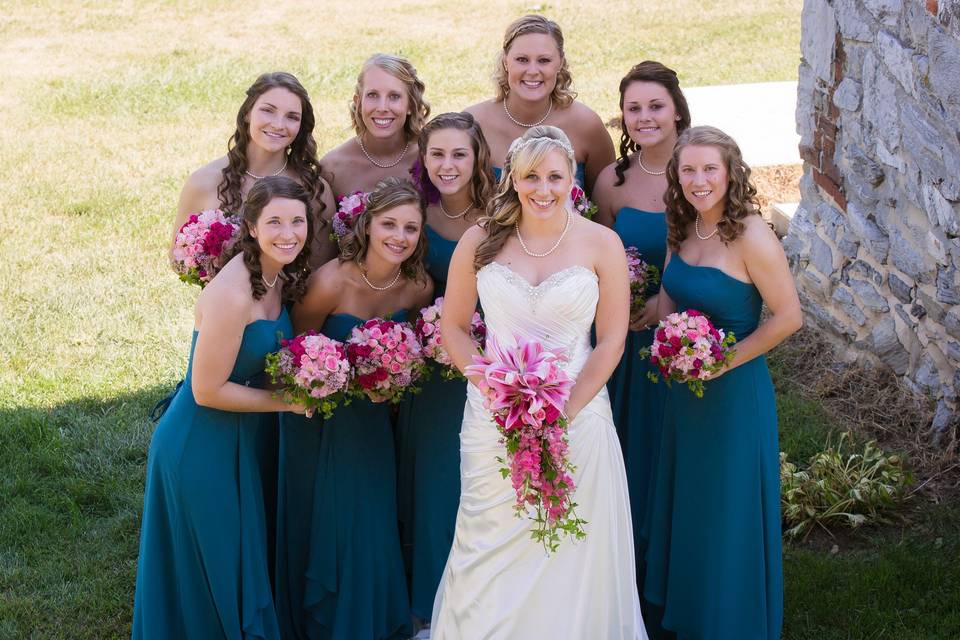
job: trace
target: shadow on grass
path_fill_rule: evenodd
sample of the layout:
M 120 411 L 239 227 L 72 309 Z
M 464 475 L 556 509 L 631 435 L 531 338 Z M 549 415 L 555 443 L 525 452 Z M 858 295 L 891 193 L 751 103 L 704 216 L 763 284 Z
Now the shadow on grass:
M 0 409 L 0 638 L 96 638 L 129 637 L 147 449 L 154 425 L 148 418 L 149 409 L 173 387 L 160 384 L 135 393 L 100 399 L 83 399 L 44 409 L 28 408 Z

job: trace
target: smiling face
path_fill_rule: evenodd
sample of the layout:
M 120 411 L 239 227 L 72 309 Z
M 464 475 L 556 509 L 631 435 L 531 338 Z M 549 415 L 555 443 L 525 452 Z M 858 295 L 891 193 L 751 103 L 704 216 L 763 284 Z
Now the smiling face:
M 718 217 L 722 214 L 726 203 L 726 196 L 728 185 L 728 171 L 721 151 L 718 147 L 702 145 L 688 145 L 680 150 L 678 161 L 678 177 L 685 198 L 700 214 L 711 213 Z
M 628 85 L 623 94 L 623 109 L 622 113 L 627 133 L 633 141 L 641 147 L 650 147 L 665 141 L 672 145 L 676 141 L 678 116 L 672 97 L 664 86 L 655 82 L 636 81 Z
M 454 195 L 470 187 L 476 161 L 470 136 L 466 131 L 453 128 L 438 129 L 429 136 L 424 162 L 431 183 L 444 195 Z
M 404 82 L 377 66 L 372 66 L 364 72 L 360 97 L 353 98 L 358 102 L 358 109 L 368 134 L 377 138 L 388 138 L 403 131 L 410 107 L 407 89 Z
M 369 225 L 369 232 L 366 257 L 368 261 L 374 256 L 388 263 L 398 266 L 413 255 L 421 238 L 423 220 L 420 208 L 413 203 L 401 205 L 385 210 L 371 218 Z
M 555 40 L 550 34 L 528 33 L 515 38 L 510 47 L 504 54 L 504 62 L 510 93 L 524 100 L 535 102 L 550 96 L 556 86 L 558 73 L 562 64 L 562 56 Z
M 570 168 L 570 161 L 565 152 L 557 148 L 553 148 L 545 154 L 541 161 L 525 175 L 513 176 L 513 186 L 517 192 L 523 216 L 532 216 L 539 219 L 548 219 L 556 214 L 564 215 L 566 203 L 569 199 L 573 181 Z
M 278 197 L 274 197 L 262 209 L 256 223 L 250 230 L 250 235 L 256 239 L 261 251 L 261 262 L 270 261 L 278 268 L 293 262 L 304 246 L 308 231 L 306 207 L 300 200 Z
M 246 119 L 251 142 L 269 152 L 282 151 L 292 144 L 300 130 L 302 115 L 302 106 L 300 98 L 286 88 L 276 87 L 261 94 L 254 103 Z

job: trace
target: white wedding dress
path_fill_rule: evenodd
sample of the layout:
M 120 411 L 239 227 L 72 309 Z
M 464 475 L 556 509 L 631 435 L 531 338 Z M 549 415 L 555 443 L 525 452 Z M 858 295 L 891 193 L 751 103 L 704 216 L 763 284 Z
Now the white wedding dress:
M 541 544 L 531 539 L 532 520 L 514 516 L 515 495 L 509 479 L 503 479 L 496 457 L 506 453 L 477 387 L 469 384 L 461 434 L 461 496 L 453 544 L 434 604 L 430 638 L 434 640 L 513 640 L 646 639 L 635 581 L 635 566 L 629 502 L 624 466 L 606 389 L 602 389 L 569 426 L 569 456 L 575 467 L 577 515 L 586 520 L 586 539 L 578 542 L 564 537 L 557 552 L 548 556 Z M 586 267 L 574 266 L 555 273 L 535 287 L 504 265 L 492 261 L 477 273 L 477 286 L 488 330 L 501 344 L 513 345 L 517 334 L 539 342 L 548 348 L 564 348 L 569 359 L 563 368 L 575 379 L 591 352 L 590 333 L 599 297 L 598 276 Z

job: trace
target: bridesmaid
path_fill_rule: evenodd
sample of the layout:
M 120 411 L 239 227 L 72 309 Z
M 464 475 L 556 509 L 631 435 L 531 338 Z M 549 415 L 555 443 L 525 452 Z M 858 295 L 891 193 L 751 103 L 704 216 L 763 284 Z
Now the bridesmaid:
M 264 422 L 258 412 L 304 411 L 302 406 L 290 405 L 262 387 L 264 356 L 278 347 L 278 333 L 289 337 L 293 331 L 282 300 L 302 297 L 312 234 L 311 193 L 289 178 L 276 175 L 256 182 L 242 207 L 243 225 L 240 253 L 231 259 L 199 296 L 195 310 L 195 329 L 186 379 L 155 430 L 149 452 L 133 621 L 132 638 L 280 638 L 269 581 L 266 521 L 260 474 Z
M 777 419 L 774 393 L 764 354 L 800 328 L 803 313 L 781 244 L 759 214 L 755 188 L 749 183 L 749 171 L 734 140 L 713 127 L 694 127 L 681 134 L 667 168 L 668 255 L 659 302 L 660 316 L 693 307 L 705 313 L 717 327 L 733 332 L 738 339 L 734 361 L 705 384 L 705 395 L 698 400 L 684 385 L 672 384 L 666 403 L 660 457 L 653 485 L 645 596 L 664 608 L 663 626 L 684 638 L 776 640 L 781 637 L 783 594 Z M 763 305 L 770 311 L 769 319 L 759 322 Z
M 600 172 L 594 191 L 594 201 L 598 207 L 596 221 L 615 229 L 625 246 L 635 246 L 647 262 L 662 271 L 665 258 L 667 229 L 663 208 L 667 184 L 665 168 L 679 135 L 691 125 L 690 112 L 675 72 L 658 62 L 644 61 L 634 66 L 620 81 L 621 138 L 619 159 Z M 608 385 L 628 477 L 637 565 L 638 587 L 642 594 L 644 569 L 643 557 L 646 546 L 645 527 L 650 479 L 659 445 L 665 385 L 652 383 L 646 376 L 652 369 L 647 360 L 639 356 L 639 350 L 651 344 L 654 333 L 647 327 L 655 323 L 659 285 L 648 286 L 646 306 L 633 315 L 624 354 Z M 651 634 L 658 616 L 644 604 L 644 618 Z
M 313 135 L 315 120 L 313 108 L 306 90 L 294 76 L 285 72 L 264 73 L 247 89 L 246 97 L 237 114 L 236 129 L 228 143 L 228 153 L 199 168 L 189 176 L 181 192 L 171 236 L 171 251 L 177 233 L 190 214 L 209 209 L 220 209 L 227 212 L 237 212 L 252 185 L 261 177 L 284 175 L 300 183 L 309 193 L 316 218 L 314 224 L 317 229 L 311 249 L 311 267 L 319 266 L 336 255 L 336 247 L 320 229 L 335 210 L 331 190 L 320 174 L 316 145 Z
M 410 610 L 397 524 L 396 458 L 388 404 L 355 399 L 323 422 L 318 443 L 308 440 L 321 426 L 294 420 L 284 421 L 280 479 L 298 485 L 297 499 L 284 500 L 280 519 L 288 530 L 279 540 L 284 566 L 278 568 L 278 605 L 284 637 L 351 639 L 405 638 L 410 636 Z M 371 318 L 389 316 L 398 321 L 432 301 L 433 286 L 423 266 L 426 243 L 423 228 L 425 214 L 420 192 L 408 181 L 388 177 L 372 191 L 366 211 L 357 218 L 354 231 L 343 239 L 340 260 L 329 262 L 312 275 L 303 301 L 294 307 L 293 316 L 296 333 L 314 329 L 340 341 L 346 339 L 354 327 Z
M 405 549 L 412 552 L 411 569 L 412 614 L 420 621 L 429 623 L 436 590 L 452 543 L 459 498 L 459 433 L 466 395 L 466 380 L 444 380 L 436 368 L 421 393 L 402 404 L 398 427 L 400 516 Z M 427 268 L 434 281 L 436 297 L 444 294 L 450 257 L 464 231 L 475 225 L 492 193 L 488 147 L 478 124 L 469 113 L 447 113 L 436 117 L 425 126 L 419 137 L 419 183 L 432 186 L 439 194 L 439 200 L 426 208 Z
M 576 99 L 577 94 L 571 89 L 572 79 L 564 52 L 564 37 L 558 24 L 540 15 L 527 15 L 508 25 L 494 75 L 496 94 L 493 98 L 468 107 L 466 111 L 473 114 L 483 129 L 490 146 L 495 176 L 499 179 L 504 159 L 511 143 L 532 127 L 543 124 L 555 125 L 566 133 L 575 150 L 577 165 L 577 181 L 590 193 L 601 170 L 615 159 L 613 145 L 600 117 L 592 110 Z
M 418 78 L 416 70 L 407 59 L 387 54 L 379 53 L 370 57 L 362 66 L 350 107 L 351 119 L 356 135 L 329 152 L 322 159 L 324 173 L 332 187 L 336 198 L 358 191 L 370 192 L 382 179 L 389 177 L 408 178 L 416 158 L 417 138 L 430 113 L 430 107 L 424 98 L 425 84 Z

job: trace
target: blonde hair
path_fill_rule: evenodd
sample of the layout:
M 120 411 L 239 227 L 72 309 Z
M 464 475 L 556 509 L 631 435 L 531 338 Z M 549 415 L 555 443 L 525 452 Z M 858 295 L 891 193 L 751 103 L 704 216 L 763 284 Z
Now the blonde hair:
M 502 249 L 514 224 L 519 221 L 522 209 L 518 194 L 513 184 L 514 175 L 526 176 L 553 150 L 561 150 L 567 158 L 568 175 L 573 179 L 576 169 L 576 162 L 573 148 L 566 134 L 560 129 L 553 126 L 541 125 L 529 129 L 523 136 L 512 143 L 505 159 L 502 176 L 498 186 L 497 192 L 487 205 L 486 214 L 477 223 L 486 230 L 487 235 L 477 246 L 474 259 L 474 267 L 475 271 L 492 262 Z
M 493 77 L 496 88 L 496 94 L 495 101 L 500 102 L 504 101 L 509 93 L 509 86 L 506 69 L 506 55 L 516 39 L 522 35 L 533 34 L 542 34 L 552 36 L 557 46 L 561 60 L 561 65 L 558 71 L 555 85 L 551 95 L 551 99 L 554 105 L 559 108 L 569 107 L 577 97 L 577 93 L 571 89 L 572 78 L 564 52 L 564 38 L 561 29 L 557 23 L 539 15 L 531 14 L 518 19 L 508 26 L 504 35 L 502 50 L 499 54 Z
M 404 83 L 409 103 L 409 110 L 404 125 L 404 132 L 407 140 L 417 138 L 430 113 L 430 104 L 424 99 L 425 85 L 418 77 L 416 70 L 411 63 L 402 57 L 377 52 L 365 61 L 358 75 L 354 95 L 349 107 L 352 123 L 357 136 L 361 136 L 368 130 L 362 119 L 361 110 L 364 74 L 372 67 L 377 67 Z

